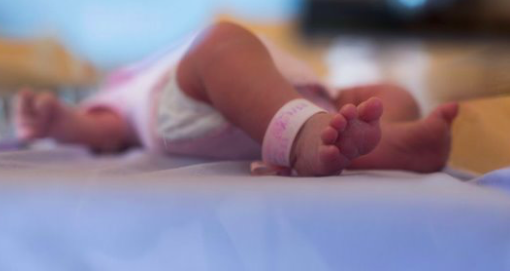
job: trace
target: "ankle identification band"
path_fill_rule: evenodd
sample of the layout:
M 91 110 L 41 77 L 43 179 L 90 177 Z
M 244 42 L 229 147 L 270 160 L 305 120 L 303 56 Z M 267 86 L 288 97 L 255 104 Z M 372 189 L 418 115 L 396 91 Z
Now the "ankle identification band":
M 268 165 L 277 166 L 290 167 L 291 165 L 290 156 L 294 141 L 298 133 L 306 121 L 315 114 L 326 111 L 307 100 L 303 99 L 295 99 L 284 105 L 275 115 L 270 122 L 265 134 L 262 147 L 262 158 L 264 163 Z

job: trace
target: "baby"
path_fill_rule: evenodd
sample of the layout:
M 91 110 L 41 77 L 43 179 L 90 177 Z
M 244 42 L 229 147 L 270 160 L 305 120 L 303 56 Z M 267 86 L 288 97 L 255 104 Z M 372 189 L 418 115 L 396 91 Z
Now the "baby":
M 344 90 L 333 98 L 312 72 L 303 64 L 242 27 L 233 23 L 221 22 L 210 27 L 201 33 L 169 51 L 123 69 L 113 74 L 99 93 L 76 108 L 65 105 L 49 93 L 35 93 L 25 90 L 19 93 L 15 116 L 17 134 L 23 141 L 48 137 L 64 143 L 80 143 L 98 151 L 119 151 L 132 146 L 141 145 L 149 149 L 170 153 L 229 159 L 258 159 L 262 153 L 264 163 L 270 167 L 294 169 L 297 174 L 305 176 L 337 175 L 344 169 L 399 169 L 420 172 L 433 172 L 441 169 L 447 161 L 450 147 L 450 126 L 457 113 L 457 104 L 445 104 L 437 108 L 427 117 L 420 119 L 418 105 L 406 91 L 391 85 L 362 86 Z

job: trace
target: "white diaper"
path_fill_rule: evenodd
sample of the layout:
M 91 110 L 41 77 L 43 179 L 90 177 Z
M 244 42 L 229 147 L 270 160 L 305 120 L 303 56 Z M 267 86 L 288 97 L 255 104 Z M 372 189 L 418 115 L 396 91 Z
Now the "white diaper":
M 260 157 L 260 145 L 252 139 L 245 133 L 228 122 L 219 111 L 207 104 L 196 100 L 187 96 L 180 88 L 177 83 L 175 71 L 169 76 L 159 95 L 159 100 L 157 104 L 155 127 L 157 136 L 167 152 L 172 153 L 203 156 L 212 158 L 233 159 L 254 159 Z
M 226 120 L 219 112 L 209 105 L 193 99 L 185 95 L 178 85 L 174 74 L 169 80 L 167 86 L 165 86 L 160 95 L 157 107 L 156 124 L 157 133 L 165 139 L 165 142 L 177 142 L 191 140 L 202 137 L 204 134 L 208 134 L 227 124 Z

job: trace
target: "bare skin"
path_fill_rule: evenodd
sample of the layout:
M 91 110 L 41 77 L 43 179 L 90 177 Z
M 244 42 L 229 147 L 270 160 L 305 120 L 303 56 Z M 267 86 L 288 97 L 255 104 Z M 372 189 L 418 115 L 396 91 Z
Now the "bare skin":
M 380 144 L 369 154 L 353 161 L 349 168 L 354 169 L 400 169 L 426 173 L 438 171 L 445 166 L 449 156 L 451 141 L 451 125 L 458 112 L 458 103 L 444 104 L 438 107 L 434 111 L 424 118 L 420 118 L 419 108 L 413 97 L 406 91 L 397 86 L 389 84 L 381 84 L 356 87 L 342 91 L 336 101 L 338 107 L 346 103 L 358 104 L 370 97 L 379 97 L 386 107 L 381 119 L 382 138 Z
M 418 120 L 417 105 L 411 97 L 411 102 L 399 92 L 392 93 L 391 87 L 371 86 L 362 91 L 345 91 L 336 101 L 339 111 L 335 113 L 320 113 L 311 117 L 302 128 L 294 144 L 291 155 L 292 166 L 300 175 L 317 176 L 339 174 L 344 168 L 392 168 L 428 172 L 440 169 L 444 164 L 449 154 L 449 126 L 456 113 L 456 105 L 443 106 L 425 120 Z M 248 31 L 234 24 L 220 23 L 205 31 L 183 58 L 178 68 L 177 79 L 181 88 L 189 97 L 211 104 L 231 122 L 260 143 L 270 120 L 277 110 L 289 101 L 301 97 L 277 70 L 265 47 Z M 55 98 L 46 94 L 34 94 L 30 92 L 24 92 L 19 95 L 16 114 L 17 131 L 21 138 L 27 140 L 45 137 L 51 137 L 63 142 L 83 143 L 97 150 L 113 151 L 125 146 L 138 144 L 136 137 L 128 128 L 124 120 L 111 111 L 105 110 L 86 112 L 66 106 Z M 422 155 L 424 149 L 436 149 L 423 161 Z M 407 135 L 412 133 L 421 134 L 419 138 Z M 382 142 L 378 145 L 381 138 L 381 125 L 383 134 Z M 396 160 L 388 164 L 388 157 Z M 383 115 L 383 104 L 387 110 Z M 414 163 L 407 162 L 412 158 Z
M 350 104 L 344 105 L 337 114 L 324 113 L 315 115 L 307 121 L 300 132 L 292 150 L 291 155 L 293 167 L 299 175 L 307 176 L 311 175 L 318 176 L 339 174 L 360 156 L 370 153 L 378 145 L 381 135 L 381 131 L 379 121 L 382 111 L 382 102 L 377 98 L 372 98 L 356 106 Z
M 14 119 L 17 137 L 25 141 L 41 138 L 51 138 L 63 143 L 77 143 L 89 146 L 92 150 L 100 152 L 108 152 L 117 151 L 131 145 L 136 145 L 137 141 L 135 136 L 129 129 L 126 123 L 118 116 L 114 113 L 105 109 L 90 112 L 86 112 L 79 109 L 68 106 L 56 98 L 53 94 L 46 92 L 35 93 L 26 89 L 18 93 L 15 106 Z

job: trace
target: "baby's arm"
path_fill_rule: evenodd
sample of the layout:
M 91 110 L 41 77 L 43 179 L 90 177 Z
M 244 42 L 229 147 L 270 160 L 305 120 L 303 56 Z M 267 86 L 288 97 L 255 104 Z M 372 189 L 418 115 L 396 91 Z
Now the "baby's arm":
M 129 146 L 137 144 L 137 139 L 126 122 L 121 116 L 106 108 L 98 108 L 94 110 L 84 110 L 66 105 L 60 101 L 51 93 L 43 92 L 35 92 L 24 90 L 19 93 L 16 100 L 14 116 L 14 122 L 17 136 L 22 140 L 27 141 L 40 138 L 52 138 L 61 143 L 83 144 L 96 151 L 105 152 L 118 151 Z

